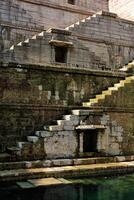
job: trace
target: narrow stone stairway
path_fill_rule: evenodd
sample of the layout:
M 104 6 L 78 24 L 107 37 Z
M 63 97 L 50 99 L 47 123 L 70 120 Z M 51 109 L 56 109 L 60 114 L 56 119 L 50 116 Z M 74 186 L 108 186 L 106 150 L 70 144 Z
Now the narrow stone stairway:
M 134 83 L 134 76 L 128 76 L 130 77 L 126 77 L 125 80 L 122 80 L 118 83 L 114 84 L 114 86 L 112 87 L 110 87 L 106 90 L 101 92 L 103 93 L 96 95 L 96 97 L 89 100 L 89 102 L 84 102 L 83 105 L 84 107 L 88 107 L 91 108 L 89 107 L 99 106 L 103 104 L 104 103 L 105 103 L 106 98 L 112 98 L 114 94 L 116 95 L 121 89 L 126 87 L 127 85 L 132 83 L 133 81 Z M 107 106 L 106 104 L 105 106 Z
M 98 21 L 98 18 L 101 18 L 103 16 L 107 16 L 115 18 L 118 16 L 114 13 L 107 12 L 103 11 L 99 11 L 101 12 L 98 12 L 94 14 L 93 15 L 79 21 L 75 23 L 70 25 L 71 26 L 66 27 L 65 29 L 69 31 L 78 31 L 84 27 L 86 26 L 89 27 L 91 26 L 89 25 L 93 26 L 91 25 Z
M 123 68 L 121 68 L 118 70 L 124 72 L 128 72 L 132 73 L 134 69 L 134 61 L 133 61 L 131 62 L 130 62 L 122 67 Z
M 48 29 L 47 31 L 43 31 L 40 33 L 36 35 L 35 35 L 31 38 L 29 38 L 24 41 L 19 42 L 17 45 L 13 45 L 8 52 L 7 56 L 10 62 L 24 63 L 39 64 L 43 64 L 43 65 L 47 63 L 56 65 L 55 61 L 54 63 L 50 60 L 51 44 L 51 43 L 56 41 L 61 42 L 60 39 L 53 40 L 53 37 L 57 37 L 58 36 L 53 36 L 53 29 Z M 90 62 L 87 67 L 91 66 L 89 65 L 93 66 L 94 69 L 105 69 L 106 67 L 106 62 L 104 61 L 92 51 L 90 50 L 88 50 L 90 59 Z M 62 41 L 67 45 L 71 45 L 74 43 L 75 46 L 75 40 L 72 38 L 74 37 L 70 38 L 72 36 L 66 36 L 66 39 L 63 39 L 66 41 Z M 70 31 L 57 29 L 60 32 L 64 32 L 64 34 L 72 34 L 69 32 Z M 77 62 L 75 63 L 76 67 L 78 67 Z M 69 65 L 72 63 L 66 63 Z M 64 64 L 62 63 L 62 65 L 66 65 Z
M 44 126 L 44 130 L 39 130 L 30 136 L 27 136 L 27 141 L 17 142 L 17 146 L 8 148 L 8 152 L 11 154 L 14 159 L 26 160 L 45 159 L 50 159 L 76 157 L 77 139 L 76 135 L 76 131 L 79 126 L 84 125 L 92 127 L 97 126 L 97 127 L 101 125 L 100 119 L 103 113 L 103 109 L 95 109 L 102 107 L 107 107 L 107 101 L 106 103 L 107 98 L 113 101 L 113 97 L 117 95 L 123 90 L 128 90 L 127 86 L 131 86 L 133 87 L 132 83 L 134 83 L 134 76 L 130 76 L 122 80 L 118 83 L 114 84 L 114 86 L 109 88 L 96 96 L 95 98 L 91 99 L 87 102 L 83 103 L 83 107 L 88 107 L 88 109 L 74 110 L 71 111 L 70 115 L 64 115 L 61 120 L 57 120 L 57 125 L 52 125 Z M 59 145 L 63 143 L 65 145 Z
M 40 159 L 67 158 L 76 157 L 77 141 L 76 132 L 77 126 L 86 124 L 89 125 L 92 129 L 95 125 L 96 126 L 100 128 L 100 121 L 99 119 L 101 115 L 101 111 L 87 110 L 72 110 L 70 115 L 64 115 L 61 120 L 57 120 L 57 125 L 44 126 L 44 130 L 40 130 L 35 132 L 32 136 L 27 136 L 27 141 L 19 142 L 17 142 L 17 145 L 13 147 L 9 147 L 8 150 L 8 154 L 9 152 L 12 156 L 12 160 L 33 160 Z M 94 121 L 95 117 L 93 118 L 94 113 L 100 113 L 98 114 L 97 114 L 95 122 Z M 91 118 L 88 122 L 88 119 L 91 114 Z M 59 146 L 59 141 L 61 145 L 63 142 L 63 145 Z
M 98 17 L 102 15 L 102 12 L 97 12 L 99 13 L 96 13 L 93 15 L 81 20 L 76 22 L 77 23 L 72 24 L 69 26 L 64 29 L 70 31 L 75 31 L 81 28 L 87 24 L 94 22 L 96 17 Z
M 60 42 L 62 42 L 66 43 L 66 45 L 70 47 L 73 44 L 76 49 L 78 49 L 77 45 L 78 46 L 82 45 L 77 38 L 73 36 L 72 31 L 73 31 L 72 26 L 76 26 L 82 29 L 82 25 L 84 24 L 84 26 L 88 26 L 88 21 L 89 23 L 91 19 L 91 23 L 92 23 L 96 17 L 101 16 L 101 14 L 96 14 L 91 17 L 81 20 L 83 21 L 76 22 L 76 24 L 70 26 L 64 29 L 49 29 L 46 31 L 41 31 L 43 32 L 37 34 L 32 37 L 20 42 L 17 44 L 11 46 L 10 49 L 5 52 L 4 51 L 3 57 L 5 58 L 4 61 L 5 63 L 9 62 L 13 63 L 17 63 L 21 65 L 21 63 L 32 64 L 40 64 L 44 65 L 46 64 L 55 65 L 56 63 L 52 57 L 51 59 L 52 48 L 53 42 L 58 42 L 61 46 Z M 88 52 L 89 60 L 85 65 L 82 61 L 81 63 L 83 69 L 83 66 L 87 68 L 93 67 L 91 68 L 95 69 L 101 69 L 99 70 L 109 69 L 106 64 L 106 62 L 98 55 L 96 55 L 96 53 L 94 49 L 88 49 L 90 48 L 84 46 L 84 48 L 86 48 Z M 62 62 L 62 65 L 69 65 L 78 68 L 79 64 L 79 62 L 74 63 L 72 60 L 72 63 L 68 63 L 64 64 Z M 61 37 L 61 35 L 63 35 L 66 37 Z

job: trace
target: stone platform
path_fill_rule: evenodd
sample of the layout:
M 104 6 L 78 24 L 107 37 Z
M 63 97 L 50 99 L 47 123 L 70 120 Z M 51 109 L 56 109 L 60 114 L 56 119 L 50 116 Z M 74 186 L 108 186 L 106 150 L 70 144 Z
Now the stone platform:
M 51 177 L 52 178 L 45 178 L 37 179 L 33 179 L 23 182 L 17 182 L 17 184 L 19 187 L 20 188 L 25 189 L 39 187 L 44 186 L 42 187 L 46 186 L 46 187 L 50 186 L 65 185 L 69 185 L 73 183 L 63 178 L 57 178 L 59 179 L 55 178 Z
M 0 171 L 0 182 L 24 180 L 32 179 L 43 178 L 52 177 L 59 178 L 61 177 L 66 178 L 87 177 L 109 176 L 116 175 L 122 175 L 132 173 L 134 173 L 134 161 L 132 161 L 130 162 L 108 163 L 106 164 L 98 164 L 84 165 L 72 166 L 56 167 L 48 168 L 24 169 L 12 170 L 8 170 Z
M 34 179 L 51 178 L 51 177 L 58 178 L 65 178 L 82 177 L 86 176 L 90 177 L 105 176 L 118 175 L 123 174 L 134 173 L 134 156 L 116 156 L 114 157 L 106 157 L 90 158 L 70 159 L 66 159 L 39 161 L 29 161 L 18 162 L 0 163 L 0 183 L 8 181 L 25 181 Z
M 134 155 L 126 156 L 116 156 L 98 157 L 89 157 L 83 158 L 57 159 L 45 160 L 41 160 L 27 161 L 29 160 L 21 161 L 7 161 L 8 157 L 9 156 L 4 154 L 0 156 L 0 171 L 5 170 L 25 169 L 40 168 L 54 167 L 71 166 L 83 165 L 98 164 L 114 162 L 125 162 L 134 161 Z

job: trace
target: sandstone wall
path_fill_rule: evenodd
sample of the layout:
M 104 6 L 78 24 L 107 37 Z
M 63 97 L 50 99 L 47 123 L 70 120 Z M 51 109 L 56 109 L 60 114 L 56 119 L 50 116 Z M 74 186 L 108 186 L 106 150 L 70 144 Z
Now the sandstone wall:
M 15 141 L 22 141 L 26 135 L 30 135 L 36 131 L 34 130 L 43 130 L 43 126 L 46 124 L 55 124 L 55 119 L 60 119 L 61 115 L 69 110 L 73 107 L 81 105 L 81 101 L 85 101 L 86 100 L 105 89 L 110 85 L 118 81 L 121 77 L 115 74 L 105 73 L 104 72 L 96 73 L 84 71 L 85 70 L 78 71 L 78 69 L 74 70 L 64 69 L 60 68 L 60 72 L 58 69 L 48 68 L 45 69 L 38 66 L 36 68 L 27 65 L 20 68 L 14 68 L 13 66 L 8 68 L 0 68 L 0 89 L 1 93 L 0 100 L 0 140 L 1 142 L 0 151 L 4 150 L 7 145 L 11 145 L 15 143 Z
M 97 14 L 97 15 L 90 18 L 88 18 L 82 21 L 78 24 L 74 24 L 74 26 L 71 26 L 67 28 L 69 30 L 73 32 L 73 35 L 77 36 L 78 38 L 84 46 L 89 48 L 91 51 L 95 52 L 95 55 L 101 57 L 101 60 L 105 61 L 107 63 L 107 67 L 113 68 L 117 68 L 122 66 L 127 63 L 134 58 L 134 50 L 133 46 L 134 42 L 134 26 L 133 22 L 128 21 L 120 18 L 115 14 L 106 12 L 102 12 L 102 14 Z
M 133 13 L 134 9 L 134 1 L 132 0 L 109 0 L 109 10 L 112 12 L 116 13 L 122 18 L 128 19 L 134 21 L 134 11 Z
M 20 63 L 49 64 L 56 64 L 55 59 L 55 46 L 58 45 L 58 41 L 63 43 L 61 45 L 66 46 L 64 45 L 72 44 L 72 46 L 67 46 L 68 52 L 66 57 L 66 61 L 59 63 L 59 64 L 71 67 L 75 66 L 85 68 L 113 70 L 122 67 L 129 62 L 134 59 L 134 23 L 120 18 L 115 14 L 107 12 L 103 12 L 90 17 L 89 17 L 79 22 L 67 27 L 65 31 L 54 29 L 48 32 L 43 31 L 41 35 L 34 36 L 34 39 L 30 39 L 26 42 L 19 44 L 13 48 L 10 55 L 11 61 L 14 61 Z
M 63 28 L 79 20 L 84 18 L 89 15 L 91 15 L 95 12 L 101 10 L 107 10 L 108 8 L 107 1 L 105 0 L 102 1 L 98 0 L 94 3 L 94 0 L 86 1 L 88 0 L 80 1 L 76 1 L 76 5 L 67 4 L 67 0 L 58 1 L 58 0 L 53 1 L 53 0 L 46 1 L 42 0 L 35 1 L 31 0 L 13 0 L 15 1 L 7 0 L 0 0 L 0 51 L 8 48 L 13 44 L 15 44 L 20 41 L 33 35 L 38 32 L 42 32 L 40 31 L 52 27 L 58 27 Z
M 103 115 L 102 119 L 102 125 L 103 123 L 106 127 L 105 133 L 102 136 L 101 141 L 101 145 L 103 149 L 104 147 L 104 152 L 106 152 L 111 155 L 127 155 L 131 154 L 131 156 L 134 152 L 134 126 L 133 128 L 134 120 L 134 110 L 132 109 L 128 111 L 127 109 L 125 110 L 123 109 L 119 111 L 116 110 L 107 112 Z
M 133 154 L 134 152 L 134 144 L 133 146 L 134 140 L 134 76 L 129 76 L 124 80 L 120 81 L 120 83 L 114 85 L 114 88 L 110 88 L 106 91 L 102 91 L 102 96 L 105 94 L 104 100 L 102 97 L 96 104 L 93 105 L 102 108 L 104 108 L 105 113 L 102 119 L 101 123 L 106 126 L 106 130 L 103 139 L 103 144 L 107 152 L 114 155 L 117 154 Z M 99 95 L 95 97 L 99 99 L 100 96 Z M 109 94 L 107 93 L 110 92 Z

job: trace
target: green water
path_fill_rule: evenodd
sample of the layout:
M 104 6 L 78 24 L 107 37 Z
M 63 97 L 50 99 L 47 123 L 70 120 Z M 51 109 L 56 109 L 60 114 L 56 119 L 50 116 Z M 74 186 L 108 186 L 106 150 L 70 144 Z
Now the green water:
M 71 180 L 73 183 L 73 185 L 60 186 L 43 188 L 43 187 L 39 188 L 23 190 L 18 188 L 15 186 L 5 187 L 5 186 L 0 188 L 0 200 L 134 200 L 134 175 L 127 175 L 129 176 L 111 178 L 107 178 L 91 179 L 87 178 L 81 179 L 75 179 Z

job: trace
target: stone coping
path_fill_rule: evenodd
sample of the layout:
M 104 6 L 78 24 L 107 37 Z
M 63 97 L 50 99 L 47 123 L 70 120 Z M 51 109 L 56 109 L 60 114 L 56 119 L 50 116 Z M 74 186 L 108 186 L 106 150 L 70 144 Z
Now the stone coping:
M 86 177 L 84 176 L 93 177 L 103 176 L 122 175 L 132 173 L 134 173 L 134 161 L 130 161 L 132 162 L 121 162 L 117 163 L 111 162 L 112 163 L 94 164 L 87 165 L 67 166 L 60 167 L 44 168 L 24 169 L 8 170 L 0 171 L 0 181 L 1 183 L 7 181 L 14 181 L 41 178 L 48 178 L 52 177 L 57 178 L 63 177 L 61 178 L 69 178 Z
M 50 44 L 54 46 L 63 47 L 73 47 L 73 43 L 71 42 L 58 40 L 50 40 L 49 43 Z
M 93 130 L 99 129 L 103 129 L 107 128 L 103 125 L 80 125 L 76 127 L 76 130 Z
M 61 159 L 48 159 L 44 160 L 24 161 L 10 161 L 10 157 L 6 160 L 9 160 L 4 162 L 3 159 L 0 163 L 0 171 L 5 170 L 22 169 L 42 168 L 47 168 L 47 167 L 51 168 L 54 167 L 71 166 L 83 165 L 98 164 L 114 162 L 114 163 L 117 162 L 117 163 L 119 162 L 134 161 L 134 155 L 130 155 L 132 156 L 111 156 L 103 157 L 105 156 L 97 157 L 79 158 Z
M 54 33 L 58 34 L 71 35 L 71 31 L 65 30 L 66 29 L 56 28 L 51 28 L 46 31 L 49 33 Z
M 19 24 L 20 25 L 7 21 L 0 21 L 0 26 L 9 27 L 14 29 L 18 29 L 27 31 L 31 31 L 36 33 L 40 33 L 41 31 L 45 31 L 44 26 L 39 26 L 41 25 L 37 26 L 33 25 L 34 26 L 27 26 Z
M 81 74 L 97 76 L 108 77 L 114 77 L 125 78 L 127 74 L 126 72 L 122 72 L 115 70 L 96 70 L 85 68 L 72 67 L 67 65 L 66 66 L 62 65 L 50 64 L 43 65 L 36 63 L 38 64 L 24 63 L 5 63 L 4 65 L 3 60 L 0 64 L 0 68 L 6 68 L 7 70 L 7 66 L 9 68 L 16 68 L 27 69 L 38 70 L 49 71 L 69 73 Z

